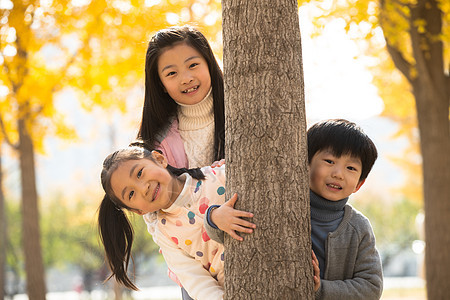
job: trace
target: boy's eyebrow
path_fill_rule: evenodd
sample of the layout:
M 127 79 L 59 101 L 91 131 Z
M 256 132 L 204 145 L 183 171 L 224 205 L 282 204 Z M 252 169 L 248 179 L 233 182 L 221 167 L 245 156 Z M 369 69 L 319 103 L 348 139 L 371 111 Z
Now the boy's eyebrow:
M 350 156 L 350 161 L 354 163 L 361 164 L 362 166 L 362 162 L 360 158 L 358 157 Z
M 197 55 L 193 55 L 195 56 L 192 56 L 186 59 L 184 62 L 185 63 L 191 60 L 196 58 L 200 58 L 201 57 Z M 172 65 L 168 65 L 164 67 L 161 71 L 162 72 L 167 69 L 173 67 L 174 67 L 173 63 Z
M 132 177 L 133 174 L 135 169 L 137 168 L 138 164 L 135 164 L 130 170 L 130 175 L 128 176 Z M 123 201 L 124 199 L 124 195 L 127 188 L 128 187 L 125 187 L 122 192 L 121 195 Z

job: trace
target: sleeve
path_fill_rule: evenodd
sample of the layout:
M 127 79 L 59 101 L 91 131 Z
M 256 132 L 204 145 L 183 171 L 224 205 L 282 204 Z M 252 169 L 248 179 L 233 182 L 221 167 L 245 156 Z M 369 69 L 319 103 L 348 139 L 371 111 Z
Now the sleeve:
M 217 227 L 211 220 L 210 218 L 210 214 L 213 208 L 215 207 L 219 207 L 219 205 L 211 205 L 207 210 L 204 216 L 204 226 L 209 237 L 213 240 L 219 243 L 223 244 L 224 242 L 224 232 Z
M 170 270 L 176 274 L 182 285 L 185 288 L 189 295 L 195 299 L 202 300 L 208 300 L 223 299 L 224 292 L 223 287 L 220 286 L 217 280 L 213 278 L 209 272 L 203 267 L 201 263 L 190 256 L 181 249 L 177 247 L 173 242 L 163 237 L 157 239 L 154 237 L 156 243 L 160 246 L 162 254 Z
M 319 289 L 315 294 L 315 299 L 346 299 L 350 300 L 355 299 L 380 299 L 382 294 L 383 286 L 383 280 L 381 259 L 375 245 L 375 236 L 372 229 L 369 220 L 365 218 L 361 224 L 364 228 L 362 237 L 359 244 L 352 278 L 344 280 L 321 280 L 321 285 Z
M 224 203 L 224 198 L 221 202 L 210 206 L 208 208 L 204 215 L 204 226 L 209 237 L 215 241 L 222 244 L 224 243 L 224 232 L 221 230 L 210 220 L 210 215 L 213 208 L 218 207 Z M 225 187 L 226 179 L 225 164 L 220 167 L 212 168 L 210 167 L 204 168 L 205 174 L 212 173 L 214 174 L 214 181 L 217 180 L 221 185 Z

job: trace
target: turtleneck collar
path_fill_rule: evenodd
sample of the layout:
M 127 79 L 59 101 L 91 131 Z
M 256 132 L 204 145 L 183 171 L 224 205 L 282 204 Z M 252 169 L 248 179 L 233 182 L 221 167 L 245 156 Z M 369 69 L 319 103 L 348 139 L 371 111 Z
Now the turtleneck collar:
M 344 208 L 349 199 L 348 197 L 338 201 L 331 201 L 324 198 L 316 194 L 310 190 L 310 198 L 311 214 L 311 218 L 318 220 L 329 221 L 338 219 L 343 217 L 344 212 Z
M 178 111 L 179 130 L 195 130 L 200 129 L 205 127 L 214 121 L 213 102 L 212 88 L 211 87 L 208 93 L 203 100 L 198 103 L 191 105 L 181 104 L 177 102 L 179 106 Z

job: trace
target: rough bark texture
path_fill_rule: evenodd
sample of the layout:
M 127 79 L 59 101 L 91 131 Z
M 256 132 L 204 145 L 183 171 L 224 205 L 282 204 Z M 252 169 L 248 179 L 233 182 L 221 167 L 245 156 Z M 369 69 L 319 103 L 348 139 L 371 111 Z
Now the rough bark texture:
M 415 65 L 410 65 L 397 49 L 387 43 L 389 52 L 396 66 L 405 76 L 411 84 L 416 103 L 423 165 L 425 216 L 425 230 L 426 248 L 425 261 L 428 299 L 448 299 L 449 292 L 447 286 L 450 279 L 450 256 L 447 251 L 450 246 L 450 142 L 449 116 L 450 94 L 450 76 L 445 73 L 443 45 L 442 41 L 437 38 L 442 32 L 442 20 L 443 14 L 439 9 L 435 0 L 419 0 L 417 4 L 410 7 L 410 33 Z M 423 33 L 414 25 L 423 19 L 426 23 L 426 29 Z M 413 77 L 411 69 L 416 67 L 417 75 Z
M 255 216 L 252 221 L 258 226 L 253 234 L 245 237 L 242 243 L 227 237 L 225 241 L 226 250 L 225 281 L 226 299 L 313 299 L 313 281 L 312 277 L 307 153 L 306 142 L 306 123 L 304 107 L 304 89 L 299 22 L 296 1 L 276 1 L 266 0 L 256 1 L 222 1 L 223 13 L 224 65 L 225 87 L 227 185 L 228 199 L 235 191 L 240 196 L 236 208 L 253 212 Z
M 40 238 L 38 205 L 36 185 L 34 157 L 34 151 L 32 141 L 25 125 L 25 120 L 18 120 L 19 142 L 19 149 L 22 190 L 22 215 L 23 245 L 25 257 L 25 269 L 27 277 L 27 291 L 29 299 L 38 300 L 45 299 L 46 292 L 45 281 L 45 275 L 41 251 Z

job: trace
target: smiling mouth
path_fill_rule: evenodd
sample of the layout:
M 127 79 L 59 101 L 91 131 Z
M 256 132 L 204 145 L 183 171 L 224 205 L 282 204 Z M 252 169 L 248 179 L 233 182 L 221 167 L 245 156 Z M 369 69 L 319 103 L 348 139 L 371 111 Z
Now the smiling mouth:
M 160 190 L 160 184 L 158 183 L 155 189 L 152 200 L 153 201 L 157 198 L 159 190 Z
M 182 91 L 182 93 L 190 93 L 195 91 L 199 88 L 198 84 L 197 86 L 190 88 L 186 90 Z
M 333 189 L 337 189 L 342 190 L 342 187 L 334 184 L 327 184 L 327 186 L 333 188 Z

